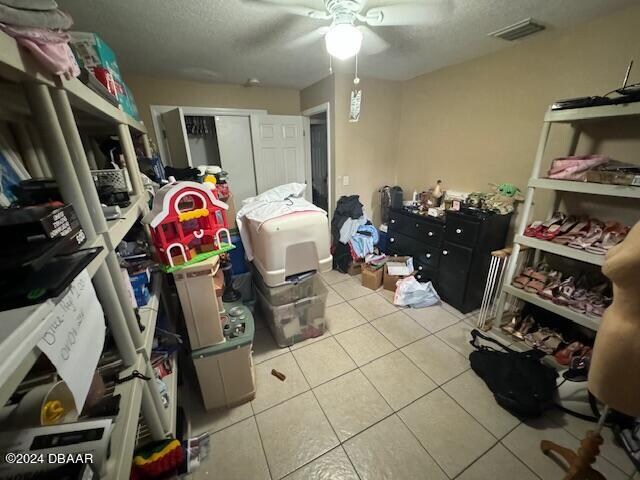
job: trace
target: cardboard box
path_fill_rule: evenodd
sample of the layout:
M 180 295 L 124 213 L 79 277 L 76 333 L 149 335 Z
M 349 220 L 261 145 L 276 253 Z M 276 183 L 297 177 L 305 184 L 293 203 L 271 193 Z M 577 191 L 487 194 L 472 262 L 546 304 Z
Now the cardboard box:
M 379 268 L 375 269 L 368 265 L 365 265 L 362 269 L 362 285 L 367 288 L 374 290 L 376 290 L 383 285 L 384 271 L 384 266 Z
M 80 66 L 92 71 L 97 67 L 101 67 L 107 69 L 112 75 L 114 80 L 123 84 L 120 71 L 114 51 L 96 34 L 89 32 L 82 32 L 74 31 L 70 33 L 71 39 L 70 45 L 77 60 Z
M 389 275 L 387 266 L 385 263 L 384 270 L 384 275 L 383 286 L 385 290 L 394 291 L 394 293 L 396 289 L 396 285 L 397 281 L 401 279 L 407 277 L 405 276 L 393 275 Z M 389 261 L 403 262 L 407 260 L 412 257 L 404 256 L 395 256 L 389 258 Z
M 347 272 L 349 275 L 354 276 L 359 274 L 362 272 L 362 268 L 363 262 L 357 262 L 353 261 L 349 266 Z
M 226 212 L 226 216 L 229 230 L 233 230 L 237 229 L 236 220 L 236 210 L 234 198 L 233 194 L 229 192 L 229 196 L 225 199 L 220 199 L 227 204 L 229 208 Z

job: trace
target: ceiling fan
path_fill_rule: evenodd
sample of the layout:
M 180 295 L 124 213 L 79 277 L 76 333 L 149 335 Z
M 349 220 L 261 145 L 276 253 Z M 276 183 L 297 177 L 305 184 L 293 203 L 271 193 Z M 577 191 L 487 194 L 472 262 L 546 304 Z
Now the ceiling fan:
M 294 4 L 289 0 L 250 0 L 251 2 L 269 5 L 289 13 L 323 21 L 331 21 L 331 24 L 320 27 L 288 43 L 286 48 L 297 48 L 309 45 L 324 37 L 327 51 L 332 56 L 342 60 L 355 56 L 362 49 L 364 53 L 372 55 L 382 52 L 390 47 L 389 43 L 369 27 L 388 26 L 425 25 L 438 23 L 452 11 L 452 0 L 420 0 L 391 4 L 372 8 L 365 10 L 366 0 L 324 0 L 325 11 Z

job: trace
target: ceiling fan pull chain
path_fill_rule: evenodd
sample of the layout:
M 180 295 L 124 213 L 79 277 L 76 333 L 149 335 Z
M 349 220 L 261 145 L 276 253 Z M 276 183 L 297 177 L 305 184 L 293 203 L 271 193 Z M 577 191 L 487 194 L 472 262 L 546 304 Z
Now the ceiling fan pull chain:
M 332 63 L 332 57 L 329 53 L 329 74 L 333 74 Z
M 355 59 L 355 75 L 353 83 L 357 86 L 360 82 L 360 80 L 358 76 L 358 55 L 356 52 Z

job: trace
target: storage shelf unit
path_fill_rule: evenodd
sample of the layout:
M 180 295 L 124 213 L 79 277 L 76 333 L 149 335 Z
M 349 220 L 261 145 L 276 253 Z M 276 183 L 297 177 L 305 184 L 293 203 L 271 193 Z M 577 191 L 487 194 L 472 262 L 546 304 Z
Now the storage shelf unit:
M 604 262 L 604 255 L 600 255 L 587 252 L 585 250 L 577 249 L 563 245 L 522 235 L 516 235 L 515 241 L 521 245 L 527 246 L 535 249 L 558 255 L 591 264 L 601 266 Z
M 600 120 L 605 121 L 613 118 L 635 116 L 640 116 L 640 102 L 627 104 L 613 105 L 556 111 L 550 110 L 546 113 L 524 205 L 520 223 L 516 231 L 513 250 L 504 280 L 497 307 L 496 329 L 502 322 L 507 294 L 515 297 L 559 315 L 577 324 L 597 332 L 600 324 L 600 320 L 577 312 L 567 307 L 557 305 L 538 296 L 513 287 L 511 283 L 518 265 L 518 259 L 522 245 L 585 263 L 601 266 L 604 262 L 604 255 L 599 255 L 523 235 L 529 221 L 536 189 L 550 190 L 554 192 L 554 204 L 550 212 L 556 211 L 559 205 L 559 192 L 572 192 L 587 195 L 597 195 L 627 198 L 631 200 L 640 199 L 640 187 L 615 185 L 541 178 L 542 162 L 547 145 L 552 124 L 557 123 L 570 123 L 574 129 L 573 150 L 577 146 L 580 133 L 580 123 L 584 121 Z M 572 150 L 569 155 L 576 154 Z
M 87 267 L 99 297 L 107 301 L 103 306 L 120 355 L 126 368 L 119 376 L 125 377 L 135 370 L 145 373 L 150 370 L 149 357 L 157 316 L 161 282 L 154 277 L 151 308 L 142 312 L 141 322 L 148 328 L 141 335 L 138 331 L 133 309 L 121 276 L 114 250 L 139 217 L 148 211 L 147 194 L 143 189 L 131 134 L 142 135 L 146 154 L 150 156 L 145 126 L 108 101 L 76 79 L 66 81 L 51 75 L 26 51 L 19 47 L 13 38 L 0 31 L 0 120 L 16 123 L 29 122 L 40 135 L 42 143 L 37 152 L 54 174 L 64 199 L 73 205 L 87 237 L 86 247 L 102 246 L 103 250 Z M 136 379 L 116 386 L 115 393 L 121 395 L 120 409 L 112 433 L 110 457 L 106 467 L 106 477 L 112 479 L 128 478 L 136 439 L 136 429 L 141 411 L 155 439 L 160 439 L 175 431 L 175 415 L 171 415 L 171 426 L 162 419 L 168 415 L 157 407 L 161 402 L 155 382 Z M 37 343 L 44 333 L 45 320 L 56 304 L 57 299 L 50 299 L 38 305 L 0 312 L 0 406 L 4 405 L 28 373 L 40 354 Z M 131 205 L 122 211 L 122 218 L 109 222 L 104 219 L 78 129 L 84 125 L 90 125 L 92 130 L 118 134 L 134 192 Z
M 633 186 L 613 185 L 588 182 L 571 181 L 540 178 L 532 178 L 529 182 L 529 187 L 558 191 L 573 192 L 594 195 L 599 195 L 630 198 L 640 198 L 640 188 Z
M 143 196 L 132 196 L 131 203 L 128 207 L 121 209 L 121 218 L 108 221 L 108 238 L 111 246 L 114 248 L 121 242 L 124 237 L 132 227 L 143 212 L 146 202 Z
M 597 330 L 600 324 L 600 320 L 575 311 L 565 306 L 558 305 L 550 301 L 544 299 L 539 296 L 514 287 L 510 285 L 505 285 L 504 290 L 505 292 L 527 302 L 535 305 L 557 314 L 591 330 Z

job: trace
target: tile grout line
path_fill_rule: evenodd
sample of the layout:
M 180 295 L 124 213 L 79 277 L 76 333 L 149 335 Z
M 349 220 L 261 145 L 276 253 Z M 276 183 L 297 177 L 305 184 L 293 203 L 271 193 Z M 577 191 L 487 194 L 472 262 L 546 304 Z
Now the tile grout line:
M 345 449 L 342 447 L 343 443 L 337 433 L 326 413 L 314 390 L 315 387 L 311 387 L 312 394 L 324 416 L 326 420 L 333 432 L 335 437 L 338 442 L 338 446 L 328 451 L 331 451 L 338 447 L 342 448 L 350 463 L 356 475 L 360 478 L 360 476 L 357 471 L 351 459 Z M 297 360 L 294 355 L 294 360 L 299 368 L 308 384 L 310 384 Z M 324 455 L 329 452 L 326 452 L 321 455 L 315 458 L 300 468 L 302 468 L 308 464 Z M 336 341 L 341 348 L 343 347 Z M 355 370 L 351 370 L 348 374 Z M 344 352 L 348 355 L 346 351 Z M 291 471 L 288 475 L 292 473 Z M 293 470 L 295 471 L 299 469 Z M 340 377 L 335 377 L 338 378 Z M 327 383 L 329 382 L 324 382 Z

